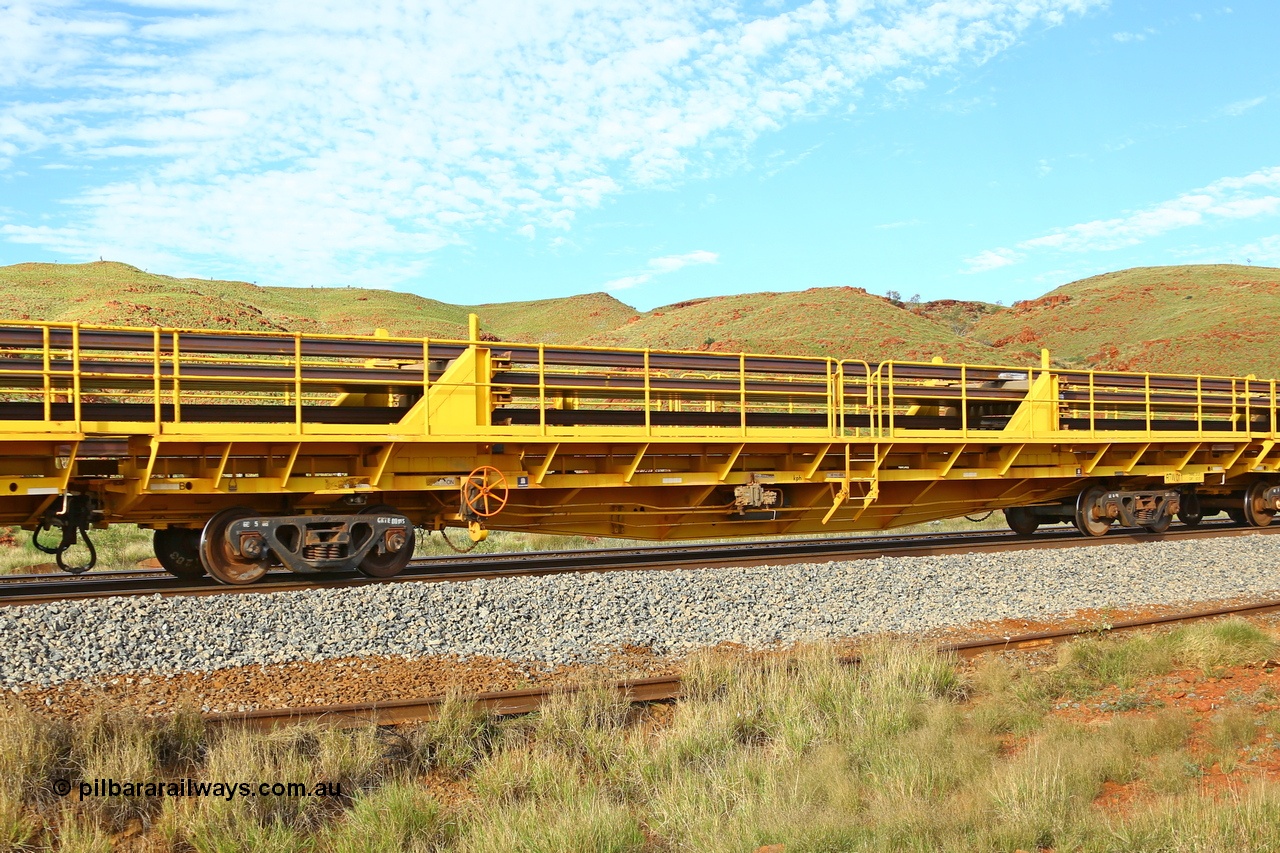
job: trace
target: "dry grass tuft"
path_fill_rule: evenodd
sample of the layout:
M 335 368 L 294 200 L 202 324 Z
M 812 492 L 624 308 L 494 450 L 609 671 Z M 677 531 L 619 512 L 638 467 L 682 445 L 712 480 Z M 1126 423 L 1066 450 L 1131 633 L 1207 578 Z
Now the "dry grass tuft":
M 1280 804 L 1275 788 L 1250 778 L 1241 756 L 1257 750 L 1264 695 L 1222 711 L 1203 728 L 1179 711 L 1150 704 L 1085 723 L 1054 712 L 1065 694 L 1101 705 L 1102 692 L 1177 668 L 1231 666 L 1271 655 L 1273 638 L 1245 623 L 1226 622 L 1137 637 L 1090 639 L 1065 648 L 1056 666 L 1039 671 L 1003 660 L 985 661 L 962 679 L 953 660 L 904 642 L 873 643 L 851 667 L 825 645 L 751 656 L 705 652 L 688 660 L 687 698 L 657 712 L 638 711 L 601 684 L 556 695 L 536 715 L 498 721 L 454 695 L 438 721 L 397 732 L 366 727 L 345 731 L 303 725 L 262 735 L 235 729 L 208 732 L 190 710 L 160 722 L 102 712 L 68 730 L 13 708 L 0 709 L 0 849 L 106 850 L 118 834 L 138 834 L 154 851 L 306 851 L 332 853 L 411 851 L 744 851 L 781 843 L 789 853 L 842 850 L 872 851 L 1273 849 Z M 341 798 L 266 796 L 79 801 L 51 797 L 47 780 L 59 773 L 236 781 L 340 781 Z M 1233 786 L 1215 797 L 1199 792 L 1214 761 L 1213 774 L 1237 772 Z M 1117 789 L 1139 793 L 1119 812 L 1097 805 Z

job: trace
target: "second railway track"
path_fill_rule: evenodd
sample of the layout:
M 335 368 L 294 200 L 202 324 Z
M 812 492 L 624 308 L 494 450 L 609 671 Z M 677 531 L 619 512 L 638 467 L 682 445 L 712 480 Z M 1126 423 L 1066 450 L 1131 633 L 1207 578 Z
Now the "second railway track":
M 206 719 L 215 725 L 239 724 L 262 729 L 311 721 L 342 725 L 396 725 L 434 719 L 447 698 L 443 695 L 414 699 L 287 708 L 263 708 L 247 712 L 206 714 Z M 1081 637 L 1100 633 L 1097 627 L 1067 627 L 1012 636 L 994 637 L 940 644 L 936 651 L 968 659 L 986 653 L 1035 650 Z M 1280 599 L 1146 617 L 1116 622 L 1105 629 L 1106 634 L 1123 633 L 1220 618 L 1257 616 L 1280 612 Z M 463 698 L 492 715 L 507 716 L 535 712 L 548 697 L 575 691 L 574 687 L 554 686 L 540 688 L 476 693 Z M 615 682 L 610 687 L 630 702 L 643 703 L 676 700 L 683 695 L 682 680 L 678 674 Z M 856 664 L 859 658 L 855 655 L 844 659 L 845 663 Z
M 400 575 L 386 580 L 356 575 L 317 575 L 311 580 L 299 580 L 297 575 L 281 572 L 253 585 L 229 586 L 206 578 L 193 582 L 153 572 L 122 572 L 83 577 L 21 575 L 0 583 L 0 606 L 46 603 L 53 601 L 137 595 L 181 596 L 283 592 L 319 587 L 336 588 L 389 583 L 454 581 L 595 571 L 658 570 L 734 566 L 781 565 L 813 561 L 1008 551 L 1048 548 L 1094 547 L 1131 543 L 1205 539 L 1217 537 L 1280 533 L 1280 526 L 1264 528 L 1242 527 L 1226 522 L 1210 522 L 1194 528 L 1177 526 L 1160 535 L 1135 529 L 1115 530 L 1102 537 L 1083 537 L 1073 529 L 1043 529 L 1026 538 L 1003 532 L 974 532 L 945 535 L 857 536 L 818 539 L 618 548 L 551 552 L 532 552 L 418 559 Z

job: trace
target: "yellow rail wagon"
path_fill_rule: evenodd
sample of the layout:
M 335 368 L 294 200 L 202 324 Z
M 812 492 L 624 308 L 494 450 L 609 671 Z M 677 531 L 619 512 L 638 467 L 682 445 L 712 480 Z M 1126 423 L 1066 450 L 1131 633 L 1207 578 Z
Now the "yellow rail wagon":
M 1224 509 L 1241 524 L 1268 525 L 1280 505 L 1276 382 L 1252 377 L 1159 375 L 1055 368 L 1044 353 L 1040 365 L 1003 366 L 597 348 L 486 341 L 473 317 L 467 341 L 0 322 L 0 522 L 36 531 L 37 542 L 58 559 L 92 528 L 126 521 L 155 529 L 156 557 L 173 574 L 249 584 L 277 564 L 301 573 L 356 569 L 374 576 L 394 576 L 412 556 L 415 529 L 465 528 L 475 540 L 491 529 L 662 539 L 873 530 L 1003 508 L 1013 530 L 1028 535 L 1042 522 L 1069 519 L 1085 534 L 1101 535 L 1114 521 L 1162 532 L 1175 515 L 1188 526 Z

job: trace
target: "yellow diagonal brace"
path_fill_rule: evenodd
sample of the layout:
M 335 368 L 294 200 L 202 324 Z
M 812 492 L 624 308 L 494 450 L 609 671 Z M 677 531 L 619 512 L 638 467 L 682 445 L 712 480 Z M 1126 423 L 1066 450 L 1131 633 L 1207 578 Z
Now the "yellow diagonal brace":
M 744 444 L 738 444 L 732 452 L 726 462 L 717 472 L 717 479 L 723 482 L 737 461 L 741 453 L 745 446 Z
M 804 472 L 804 479 L 809 480 L 813 478 L 821 464 L 825 459 L 833 444 L 829 443 L 822 447 L 822 449 L 816 453 L 813 462 Z
M 282 487 L 286 487 L 289 479 L 292 475 L 302 444 L 296 441 L 292 445 L 286 464 L 281 468 L 270 470 L 271 476 L 279 479 Z
M 1111 446 L 1109 443 L 1100 447 L 1095 453 L 1088 463 L 1082 466 L 1082 473 L 1087 475 L 1093 472 Z
M 1250 445 L 1247 441 L 1242 443 L 1228 462 L 1224 463 L 1224 471 L 1230 471 L 1238 461 Z
M 397 442 L 388 442 L 379 454 L 376 464 L 373 468 L 372 472 L 368 475 L 370 485 L 377 487 L 384 473 L 388 463 L 394 452 L 397 447 Z
M 997 475 L 1002 477 L 1006 475 L 1027 445 L 1023 444 L 1017 446 L 1009 451 L 1008 458 L 1004 460 L 1004 464 L 999 470 Z
M 1178 462 L 1174 470 L 1182 471 L 1202 445 L 1199 443 L 1194 443 L 1191 447 Z M 1260 458 L 1264 457 L 1270 448 L 1265 446 Z M 1274 442 L 1264 442 L 1264 444 L 1274 444 Z
M 624 471 L 623 482 L 629 483 L 637 470 L 647 451 L 649 444 L 647 443 L 640 446 L 632 461 Z
M 1137 464 L 1145 454 L 1152 444 L 1148 443 L 1143 445 L 1137 450 L 1127 466 L 1123 470 L 1124 473 L 1130 473 L 1137 465 Z
M 159 444 L 159 439 L 153 438 L 150 442 L 148 461 L 144 469 L 140 478 L 140 487 L 143 491 L 148 488 L 154 467 L 157 459 Z
M 558 443 L 553 445 L 547 450 L 542 463 L 534 469 L 531 469 L 532 480 L 534 484 L 541 484 L 544 478 L 548 472 L 555 457 L 560 445 Z
M 209 469 L 208 477 L 212 482 L 214 488 L 217 488 L 225 471 L 231 453 L 232 443 L 228 442 L 223 447 L 217 465 Z
M 939 478 L 945 478 L 958 460 L 963 452 L 968 446 L 964 444 L 960 444 L 955 449 L 948 457 L 943 467 L 938 473 Z

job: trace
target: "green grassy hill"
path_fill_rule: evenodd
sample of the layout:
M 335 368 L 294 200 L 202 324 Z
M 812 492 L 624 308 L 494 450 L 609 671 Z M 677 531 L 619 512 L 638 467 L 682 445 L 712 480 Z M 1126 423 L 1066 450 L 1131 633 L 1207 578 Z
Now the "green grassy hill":
M 938 354 L 948 359 L 984 360 L 986 348 L 964 339 L 943 324 L 859 288 L 815 288 L 799 292 L 759 293 L 691 300 L 656 309 L 619 328 L 591 336 L 585 342 L 594 345 L 772 353 L 859 358 L 874 362 L 885 359 L 927 360 Z
M 1048 347 L 1056 364 L 1167 372 L 1254 373 L 1261 377 L 1280 376 L 1280 269 L 1223 265 L 1140 268 L 1105 274 L 1059 287 L 1045 296 L 1008 307 L 946 299 L 928 303 L 900 303 L 851 287 L 693 299 L 641 313 L 605 293 L 533 301 L 461 306 L 394 291 L 353 288 L 265 288 L 243 282 L 175 278 L 147 273 L 119 262 L 82 264 L 21 264 L 0 268 L 0 294 L 10 319 L 78 320 L 109 324 L 368 334 L 381 326 L 396 335 L 464 338 L 468 312 L 480 313 L 483 329 L 504 339 L 597 345 L 838 356 L 844 358 L 926 360 L 938 355 L 949 360 L 1018 364 L 1038 360 L 1040 347 Z
M 122 263 L 97 262 L 86 264 L 21 264 L 0 268 L 0 293 L 8 318 L 94 322 L 102 324 L 366 334 L 383 327 L 395 335 L 444 338 L 466 337 L 468 312 L 479 312 L 486 330 L 505 338 L 567 343 L 593 332 L 613 328 L 638 315 L 636 311 L 603 292 L 557 299 L 475 306 L 454 305 L 401 292 L 352 288 L 304 288 L 262 287 L 244 282 L 177 278 L 151 274 Z M 562 322 L 564 317 L 574 317 L 572 325 Z
M 1010 310 L 985 316 L 976 323 L 971 335 L 992 345 L 1003 360 L 1018 359 L 1047 346 L 1058 363 L 1107 369 L 1186 373 L 1254 373 L 1261 377 L 1280 377 L 1280 348 L 1274 343 L 1280 335 L 1280 269 L 1226 265 L 1139 268 L 1105 274 L 1062 286 L 1040 298 L 1016 304 Z

